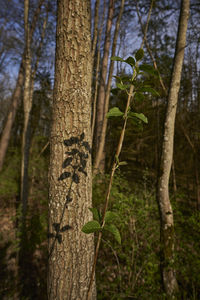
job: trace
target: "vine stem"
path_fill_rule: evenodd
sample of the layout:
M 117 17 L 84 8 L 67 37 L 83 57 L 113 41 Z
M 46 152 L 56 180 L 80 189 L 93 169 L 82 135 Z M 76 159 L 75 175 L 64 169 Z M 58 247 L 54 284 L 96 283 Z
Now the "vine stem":
M 132 97 L 133 97 L 134 87 L 135 86 L 131 85 L 130 88 L 128 95 L 125 112 L 124 115 L 124 122 L 120 137 L 117 148 L 115 156 L 115 159 L 112 166 L 112 169 L 110 177 L 109 184 L 107 191 L 105 202 L 102 219 L 102 224 L 101 228 L 103 229 L 103 228 L 105 224 L 105 217 L 109 202 L 110 194 L 112 186 L 112 184 L 115 172 L 118 166 L 119 156 L 120 155 L 124 139 L 127 122 L 128 116 L 128 112 L 129 110 Z M 94 279 L 96 265 L 100 246 L 102 238 L 102 231 L 100 231 L 98 235 L 97 243 L 95 251 L 94 259 L 91 273 L 90 280 L 88 288 L 86 300 L 90 300 L 91 298 L 92 287 Z M 142 43 L 140 49 L 143 49 L 144 44 L 146 40 L 146 36 L 150 19 L 151 14 L 153 6 L 154 0 L 152 0 L 151 3 L 147 19 L 146 25 L 144 31 L 144 35 Z M 132 79 L 134 79 L 136 75 L 137 74 L 134 74 Z M 137 0 L 136 3 L 137 5 Z M 138 5 L 137 8 L 138 10 Z
M 119 140 L 115 156 L 115 159 L 112 166 L 112 169 L 110 177 L 109 184 L 107 191 L 104 208 L 102 218 L 102 224 L 101 228 L 103 229 L 103 228 L 105 224 L 105 217 L 109 202 L 110 194 L 112 186 L 112 184 L 115 172 L 118 166 L 118 159 L 121 152 L 122 147 L 124 139 L 127 122 L 128 117 L 128 113 L 132 96 L 133 96 L 134 86 L 132 85 L 131 84 L 130 89 L 128 95 L 125 112 L 124 115 L 124 122 L 123 126 Z M 87 297 L 86 300 L 91 300 L 92 283 L 93 285 L 95 270 L 98 256 L 100 244 L 101 244 L 102 236 L 102 231 L 100 231 L 98 235 L 97 245 L 96 246 L 94 260 L 91 273 L 89 285 L 87 293 Z

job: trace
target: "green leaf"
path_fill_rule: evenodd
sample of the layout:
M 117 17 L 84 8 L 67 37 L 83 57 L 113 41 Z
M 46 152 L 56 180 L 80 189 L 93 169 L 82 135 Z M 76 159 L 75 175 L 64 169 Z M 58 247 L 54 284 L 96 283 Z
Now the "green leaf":
M 121 77 L 119 76 L 113 76 L 116 80 L 117 82 L 121 82 Z
M 159 96 L 159 94 L 156 90 L 151 87 L 147 86 L 142 86 L 144 87 L 141 87 L 139 91 L 142 92 L 146 92 L 150 93 L 155 96 Z
M 121 244 L 121 236 L 119 231 L 115 225 L 113 224 L 105 224 L 104 227 L 105 230 L 108 231 L 113 234 L 114 237 L 116 241 L 120 244 Z
M 125 161 L 123 161 L 119 163 L 120 166 L 125 165 L 127 165 L 127 162 Z
M 124 61 L 121 57 L 115 56 L 114 56 L 110 58 L 112 59 L 110 60 L 115 61 L 119 61 L 124 62 Z
M 124 62 L 125 62 L 131 66 L 131 67 L 135 66 L 135 59 L 134 58 L 130 56 L 130 57 L 127 58 Z
M 105 223 L 107 223 L 111 222 L 117 218 L 119 217 L 116 213 L 111 211 L 107 211 L 105 215 Z
M 158 72 L 157 71 L 153 66 L 147 64 L 143 64 L 139 66 L 139 69 L 149 74 L 154 76 L 158 76 Z
M 120 77 L 122 82 L 131 82 L 131 77 L 129 76 L 122 76 Z
M 117 117 L 125 115 L 124 114 L 124 113 L 120 111 L 118 107 L 113 107 L 113 109 L 112 107 L 106 115 L 107 118 L 113 117 Z
M 82 232 L 83 232 L 87 234 L 95 232 L 101 230 L 101 227 L 98 221 L 94 220 L 92 221 L 90 221 L 83 226 L 82 228 Z
M 129 112 L 128 115 L 129 118 L 136 118 L 142 121 L 147 124 L 148 123 L 148 119 L 147 118 L 143 113 L 139 113 Z
M 96 209 L 98 208 L 90 208 L 88 209 L 92 212 L 93 216 L 93 219 L 99 222 L 100 222 L 100 214 L 98 210 Z
M 135 57 L 136 61 L 138 61 L 142 59 L 144 55 L 144 53 L 143 49 L 140 49 L 136 52 Z
M 125 90 L 131 86 L 129 85 L 125 85 L 122 83 L 118 83 L 120 82 L 116 83 L 116 85 L 119 89 L 124 90 Z

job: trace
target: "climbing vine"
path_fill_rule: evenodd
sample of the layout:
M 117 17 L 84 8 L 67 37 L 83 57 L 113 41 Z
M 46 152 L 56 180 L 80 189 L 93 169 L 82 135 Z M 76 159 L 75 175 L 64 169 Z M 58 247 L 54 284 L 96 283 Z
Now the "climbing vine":
M 111 171 L 109 183 L 105 199 L 104 209 L 102 214 L 95 208 L 90 208 L 93 214 L 93 220 L 88 222 L 83 226 L 82 231 L 87 234 L 91 233 L 98 232 L 98 236 L 93 265 L 87 296 L 87 299 L 90 299 L 94 277 L 96 264 L 103 233 L 108 230 L 114 237 L 119 244 L 121 244 L 121 237 L 118 229 L 114 222 L 118 217 L 116 213 L 107 210 L 109 202 L 113 179 L 116 169 L 121 165 L 126 164 L 126 162 L 120 162 L 120 158 L 119 158 L 123 144 L 127 123 L 128 119 L 136 119 L 140 123 L 148 123 L 147 117 L 142 113 L 137 113 L 133 111 L 134 105 L 134 99 L 137 98 L 143 99 L 148 92 L 155 96 L 159 95 L 150 85 L 146 84 L 145 78 L 153 75 L 158 76 L 157 71 L 150 65 L 140 63 L 144 55 L 143 49 L 140 49 L 136 52 L 134 57 L 129 57 L 125 60 L 117 56 L 111 58 L 111 60 L 118 61 L 128 64 L 132 71 L 131 76 L 114 76 L 116 80 L 116 87 L 113 91 L 114 94 L 120 90 L 125 91 L 127 95 L 127 99 L 125 111 L 123 113 L 117 106 L 110 109 L 106 116 L 108 118 L 123 118 L 123 124 Z

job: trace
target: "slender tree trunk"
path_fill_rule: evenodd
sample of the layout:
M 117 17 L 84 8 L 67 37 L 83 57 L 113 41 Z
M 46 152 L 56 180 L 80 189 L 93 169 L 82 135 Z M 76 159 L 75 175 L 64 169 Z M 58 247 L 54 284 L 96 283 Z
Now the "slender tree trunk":
M 24 68 L 25 73 L 24 90 L 23 97 L 24 117 L 22 137 L 21 160 L 21 173 L 20 192 L 21 214 L 19 222 L 20 240 L 20 247 L 18 255 L 19 275 L 22 287 L 20 296 L 24 297 L 28 296 L 28 292 L 30 285 L 29 277 L 27 271 L 30 266 L 30 256 L 28 253 L 27 243 L 26 220 L 27 209 L 28 189 L 28 169 L 29 149 L 30 135 L 29 124 L 31 106 L 30 99 L 30 92 L 31 70 L 30 42 L 30 30 L 28 22 L 29 10 L 29 0 L 24 0 L 24 20 L 25 42 L 25 51 Z
M 91 160 L 91 71 L 92 61 L 88 59 L 91 55 L 90 20 L 90 1 L 74 0 L 58 0 L 57 23 L 55 81 L 53 103 L 53 119 L 50 145 L 51 149 L 50 154 L 49 185 L 49 259 L 48 282 L 48 300 L 85 300 L 91 272 L 94 253 L 94 242 L 93 235 L 87 235 L 81 232 L 81 228 L 92 217 L 89 209 L 92 205 L 91 192 L 92 183 Z M 96 299 L 95 284 L 92 291 L 92 299 Z
M 10 107 L 5 124 L 4 128 L 2 132 L 0 143 L 0 172 L 2 169 L 3 165 L 10 138 L 12 126 L 14 122 L 18 106 L 20 101 L 22 88 L 24 83 L 24 68 L 25 54 L 25 50 L 22 57 L 22 60 L 20 66 L 17 80 L 15 89 L 12 95 L 11 103 Z M 32 22 L 30 30 L 30 39 L 32 42 L 32 37 L 35 30 L 35 29 L 40 12 L 42 5 L 45 0 L 40 0 L 38 6 L 37 10 L 35 12 Z
M 160 167 L 160 175 L 158 180 L 157 197 L 160 211 L 161 229 L 161 264 L 164 288 L 169 298 L 172 297 L 178 292 L 178 286 L 176 278 L 174 263 L 174 248 L 175 244 L 174 237 L 174 221 L 172 208 L 169 197 L 169 177 L 172 163 L 173 151 L 174 129 L 176 110 L 178 98 L 184 54 L 184 50 L 186 43 L 186 36 L 189 13 L 190 0 L 182 0 L 179 22 L 179 24 L 174 62 L 171 81 L 169 90 L 167 110 L 164 129 L 164 134 Z
M 109 54 L 111 39 L 111 32 L 113 17 L 115 0 L 110 0 L 109 3 L 108 15 L 107 20 L 105 36 L 104 51 L 102 63 L 102 67 L 100 80 L 99 91 L 97 101 L 97 105 L 96 126 L 95 147 L 95 152 L 97 153 L 98 152 L 98 148 L 100 144 L 100 138 L 103 124 L 104 114 L 105 99 L 106 89 L 107 72 L 108 66 L 108 62 Z M 104 171 L 104 167 L 102 164 L 100 172 L 101 171 L 102 173 Z
M 100 28 L 98 31 L 98 45 L 96 59 L 95 78 L 94 91 L 94 95 L 92 95 L 92 100 L 93 98 L 92 105 L 92 118 L 91 125 L 92 139 L 92 143 L 93 141 L 94 134 L 96 115 L 97 98 L 98 94 L 98 83 L 99 77 L 100 63 L 100 59 L 101 53 L 100 53 L 102 34 L 103 26 L 104 22 L 106 7 L 106 0 L 104 0 L 104 7 L 102 16 L 101 21 Z M 93 66 L 92 70 L 94 68 L 94 64 L 93 62 Z M 94 57 L 92 58 L 94 59 Z M 94 60 L 92 61 L 94 62 Z
M 16 84 L 16 87 L 13 93 L 10 107 L 5 124 L 4 128 L 2 132 L 0 143 L 0 171 L 2 170 L 5 157 L 10 138 L 12 126 L 15 119 L 16 113 L 21 95 L 21 90 L 23 85 L 24 79 L 24 68 L 23 70 L 24 64 L 24 58 L 23 56 L 22 61 L 20 67 Z
M 28 19 L 29 11 L 29 0 L 24 0 L 24 14 L 25 34 L 26 48 L 25 61 L 24 66 L 25 64 L 25 71 L 24 92 L 23 96 L 24 118 L 24 123 L 22 137 L 22 148 L 21 171 L 21 184 L 20 195 L 22 206 L 22 213 L 25 217 L 27 208 L 28 186 L 28 170 L 29 152 L 30 132 L 29 128 L 30 124 L 30 114 L 32 106 L 31 89 L 31 64 L 30 41 L 30 31 Z
M 110 92 L 114 65 L 114 61 L 111 61 L 110 64 L 109 74 L 106 88 L 106 92 L 104 96 L 106 98 L 104 99 L 105 105 L 104 103 L 103 121 L 102 128 L 99 139 L 99 146 L 95 157 L 94 168 L 94 174 L 99 172 L 97 171 L 103 171 L 101 167 L 101 166 L 105 166 L 105 155 L 103 155 L 105 146 L 106 135 L 107 125 L 107 120 L 106 115 L 108 111 L 109 107 Z M 119 13 L 116 23 L 114 37 L 113 39 L 112 52 L 111 56 L 115 56 L 117 40 L 118 38 L 120 23 L 123 12 L 124 6 L 124 0 L 121 0 L 120 12 Z

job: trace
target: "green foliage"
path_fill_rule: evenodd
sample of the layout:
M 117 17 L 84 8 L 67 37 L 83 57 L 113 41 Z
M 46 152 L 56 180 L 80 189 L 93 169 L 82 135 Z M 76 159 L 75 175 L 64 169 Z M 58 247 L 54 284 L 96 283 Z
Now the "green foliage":
M 105 223 L 110 223 L 111 221 L 111 223 L 115 220 L 119 218 L 119 216 L 114 212 L 110 211 L 106 211 L 105 218 Z
M 140 49 L 135 53 L 135 58 L 129 57 L 125 60 L 117 56 L 111 58 L 110 60 L 123 62 L 131 66 L 132 70 L 132 77 L 124 76 L 114 76 L 116 79 L 116 88 L 111 90 L 113 94 L 117 94 L 117 91 L 121 90 L 122 91 L 126 91 L 127 95 L 132 84 L 134 87 L 134 91 L 133 98 L 131 106 L 135 99 L 138 100 L 144 100 L 144 93 L 149 93 L 155 96 L 159 96 L 159 93 L 152 87 L 140 79 L 142 78 L 137 76 L 141 75 L 145 75 L 158 76 L 157 71 L 151 65 L 145 64 L 139 65 L 138 62 L 142 59 L 144 55 L 144 50 Z M 137 113 L 132 111 L 130 106 L 128 114 L 128 118 L 136 118 L 145 123 L 149 123 L 147 119 L 143 113 Z M 107 118 L 114 117 L 120 117 L 125 115 L 118 107 L 111 108 L 107 114 Z
M 123 116 L 124 114 L 124 113 L 120 111 L 118 107 L 114 107 L 110 109 L 106 116 L 108 117 L 106 118 L 114 117 Z
M 144 52 L 143 49 L 140 49 L 136 52 L 135 57 L 136 61 L 140 61 L 144 56 Z
M 100 224 L 101 217 L 100 212 L 96 209 L 98 208 L 90 208 L 88 209 L 92 212 L 93 216 L 93 219 L 99 222 Z
M 116 175 L 113 184 L 111 192 L 111 200 L 108 212 L 114 212 L 116 215 L 112 222 L 116 222 L 121 238 L 121 244 L 115 239 L 109 238 L 109 231 L 105 230 L 104 234 L 103 247 L 101 248 L 97 267 L 96 271 L 98 295 L 98 299 L 158 299 L 167 299 L 162 290 L 160 271 L 160 248 L 159 244 L 160 236 L 160 222 L 158 210 L 154 192 L 154 187 L 148 187 L 148 183 L 150 175 L 149 171 L 145 169 L 142 184 L 135 184 L 130 180 L 128 181 L 121 172 Z M 181 205 L 174 203 L 176 239 L 176 256 L 177 276 L 180 287 L 180 299 L 197 300 L 200 290 L 200 261 L 199 257 L 200 247 L 199 242 L 200 226 L 199 222 L 200 214 Z M 108 175 L 96 177 L 93 186 L 93 196 L 94 206 L 102 210 L 102 198 L 105 192 L 109 177 Z M 106 224 L 104 229 L 107 229 Z
M 147 124 L 148 122 L 148 120 L 146 116 L 145 117 L 143 113 L 139 113 L 129 112 L 128 114 L 128 118 L 134 118 L 132 119 L 136 118 L 142 121 Z
M 101 227 L 98 221 L 94 220 L 92 221 L 90 221 L 83 226 L 82 228 L 82 232 L 86 233 L 87 234 L 96 232 L 101 230 Z
M 0 196 L 4 198 L 9 198 L 14 196 L 15 197 L 19 190 L 19 184 L 20 164 L 20 155 L 18 149 L 14 148 L 9 148 L 6 158 L 6 162 L 5 162 L 3 170 L 0 175 Z
M 105 224 L 103 229 L 113 234 L 114 237 L 116 241 L 120 244 L 121 244 L 121 236 L 119 231 L 117 227 L 113 224 Z
M 131 186 L 121 173 L 115 176 L 111 192 L 111 199 L 108 212 L 114 213 L 113 218 L 112 225 L 115 220 L 118 229 L 113 240 L 106 236 L 106 230 L 114 234 L 115 230 L 115 226 L 105 226 L 104 243 L 101 251 L 97 269 L 97 286 L 99 291 L 98 295 L 98 299 L 128 299 L 128 297 L 133 297 L 137 299 L 150 299 L 159 294 L 157 291 L 159 287 L 160 276 L 159 271 L 159 220 L 156 202 L 152 198 L 153 207 L 149 206 L 147 201 L 142 192 L 144 189 L 143 187 L 131 184 Z M 94 206 L 101 208 L 101 200 L 105 191 L 108 176 L 104 176 L 101 181 L 106 185 L 99 185 L 100 177 L 95 179 L 93 192 Z M 100 276 L 101 272 L 104 272 L 104 277 Z

